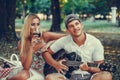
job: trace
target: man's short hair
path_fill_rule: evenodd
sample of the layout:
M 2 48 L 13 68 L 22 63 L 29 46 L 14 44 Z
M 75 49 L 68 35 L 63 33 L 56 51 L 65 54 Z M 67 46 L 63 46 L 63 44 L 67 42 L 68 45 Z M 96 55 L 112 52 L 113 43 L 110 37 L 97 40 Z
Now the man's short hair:
M 65 25 L 67 29 L 67 24 L 72 21 L 75 20 L 79 20 L 77 21 L 81 22 L 79 18 L 80 17 L 75 14 L 70 14 L 66 16 L 65 21 Z

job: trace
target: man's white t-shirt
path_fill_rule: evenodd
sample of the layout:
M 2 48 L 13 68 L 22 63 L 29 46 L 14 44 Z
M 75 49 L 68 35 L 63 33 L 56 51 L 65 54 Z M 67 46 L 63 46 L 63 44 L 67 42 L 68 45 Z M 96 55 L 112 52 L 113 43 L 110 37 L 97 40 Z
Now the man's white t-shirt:
M 61 49 L 63 49 L 67 51 L 68 53 L 73 52 L 74 52 L 80 56 L 82 60 L 82 62 L 92 62 L 102 60 L 104 60 L 104 50 L 102 45 L 100 41 L 100 40 L 89 34 L 85 33 L 86 35 L 86 39 L 84 44 L 80 46 L 79 46 L 75 43 L 70 35 L 66 36 L 61 38 L 56 41 L 51 45 L 50 49 L 55 53 Z M 79 73 L 79 71 L 74 72 L 77 73 Z

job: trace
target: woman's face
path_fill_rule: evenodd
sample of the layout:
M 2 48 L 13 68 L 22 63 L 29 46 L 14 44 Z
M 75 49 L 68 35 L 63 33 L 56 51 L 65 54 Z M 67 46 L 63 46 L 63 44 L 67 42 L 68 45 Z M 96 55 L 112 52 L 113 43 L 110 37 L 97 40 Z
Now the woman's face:
M 40 26 L 40 22 L 38 18 L 34 18 L 31 23 L 30 29 L 30 33 L 32 33 L 36 31 L 36 29 L 37 31 Z

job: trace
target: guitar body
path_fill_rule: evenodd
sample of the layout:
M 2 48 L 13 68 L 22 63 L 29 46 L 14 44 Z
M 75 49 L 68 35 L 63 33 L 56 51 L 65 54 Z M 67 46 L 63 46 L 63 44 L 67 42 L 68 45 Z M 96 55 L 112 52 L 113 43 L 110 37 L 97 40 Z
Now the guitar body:
M 59 60 L 64 59 L 71 61 L 80 61 L 81 63 L 81 57 L 79 56 L 74 52 L 69 53 L 69 54 L 63 49 L 60 50 L 53 55 L 53 57 L 55 60 Z M 44 68 L 44 72 L 43 70 L 45 77 L 47 74 L 56 73 L 57 73 L 57 70 L 53 67 L 46 63 L 45 62 Z M 69 66 L 69 70 L 67 71 L 63 71 L 65 72 L 65 76 L 68 78 L 72 77 L 71 76 L 72 71 L 73 71 L 79 68 L 79 66 Z
M 57 70 L 56 69 L 45 62 L 44 68 L 43 72 L 46 77 L 47 74 L 56 73 L 57 73 Z M 53 55 L 53 57 L 55 60 L 59 60 L 59 58 L 61 58 L 65 52 L 65 51 L 66 50 L 62 49 L 60 50 Z

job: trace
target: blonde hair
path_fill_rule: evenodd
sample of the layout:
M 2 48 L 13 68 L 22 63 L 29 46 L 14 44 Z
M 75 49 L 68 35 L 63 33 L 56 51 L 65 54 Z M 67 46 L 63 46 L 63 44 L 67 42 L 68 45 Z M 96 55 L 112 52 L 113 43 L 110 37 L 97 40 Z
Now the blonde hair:
M 40 20 L 40 18 L 35 14 L 30 14 L 28 15 L 27 15 L 24 21 L 24 25 L 21 32 L 21 48 L 20 55 L 24 50 L 24 54 L 25 52 L 26 54 L 29 49 L 29 45 L 25 42 L 28 40 L 32 40 L 30 38 L 30 27 L 33 19 L 36 18 Z

